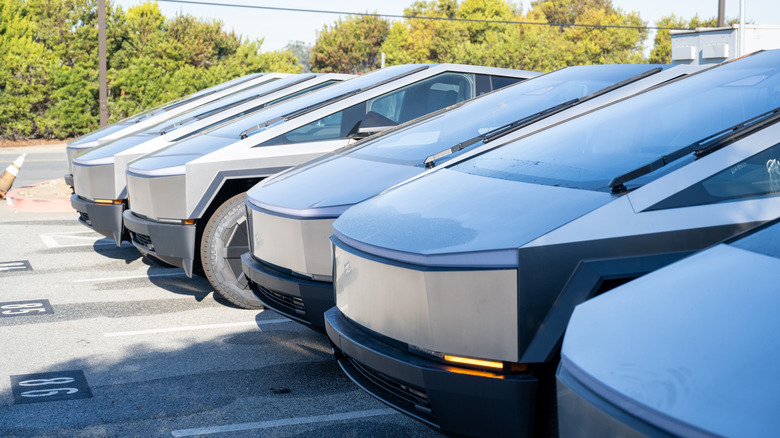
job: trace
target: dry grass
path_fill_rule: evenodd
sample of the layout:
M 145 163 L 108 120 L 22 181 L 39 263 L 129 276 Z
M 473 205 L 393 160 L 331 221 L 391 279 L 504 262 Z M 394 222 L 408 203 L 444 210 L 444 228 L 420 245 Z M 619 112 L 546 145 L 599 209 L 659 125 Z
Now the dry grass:
M 42 139 L 24 140 L 4 140 L 0 139 L 0 148 L 23 147 L 29 146 L 61 144 L 66 143 L 73 139 L 67 139 L 59 140 L 55 139 L 49 140 Z

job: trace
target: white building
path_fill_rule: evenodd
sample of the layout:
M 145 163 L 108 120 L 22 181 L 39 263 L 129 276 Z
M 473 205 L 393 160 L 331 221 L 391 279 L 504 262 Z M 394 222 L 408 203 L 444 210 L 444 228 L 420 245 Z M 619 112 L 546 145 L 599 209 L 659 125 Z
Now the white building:
M 684 64 L 701 65 L 718 63 L 760 50 L 780 48 L 780 26 L 766 26 L 746 25 L 744 31 L 744 46 L 743 53 L 739 53 L 739 26 L 736 24 L 729 27 L 713 28 L 699 28 L 689 31 L 670 31 L 672 50 L 672 64 Z

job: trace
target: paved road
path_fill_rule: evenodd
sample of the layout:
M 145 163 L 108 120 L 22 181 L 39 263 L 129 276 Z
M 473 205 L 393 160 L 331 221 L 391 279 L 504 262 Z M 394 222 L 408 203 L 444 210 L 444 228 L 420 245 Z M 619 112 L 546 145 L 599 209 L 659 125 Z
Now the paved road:
M 236 309 L 214 299 L 213 291 L 203 278 L 187 279 L 180 269 L 165 268 L 149 263 L 128 243 L 120 247 L 77 223 L 75 214 L 34 213 L 12 210 L 0 203 L 0 436 L 206 436 L 357 437 L 438 436 L 435 432 L 389 409 L 360 390 L 343 375 L 333 359 L 327 338 L 270 312 Z M 37 156 L 32 153 L 31 172 L 37 172 Z
M 63 177 L 67 172 L 65 149 L 65 144 L 40 146 L 5 148 L 0 148 L 0 173 L 22 153 L 28 154 L 13 184 L 13 188 L 17 188 L 23 186 L 51 179 Z

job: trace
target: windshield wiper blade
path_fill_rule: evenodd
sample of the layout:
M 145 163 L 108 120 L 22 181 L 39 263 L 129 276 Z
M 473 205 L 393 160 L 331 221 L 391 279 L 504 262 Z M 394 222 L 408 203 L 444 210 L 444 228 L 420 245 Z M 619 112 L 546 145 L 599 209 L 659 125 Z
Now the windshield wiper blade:
M 696 159 L 703 157 L 755 132 L 780 121 L 780 107 L 774 109 L 704 138 L 669 154 L 663 156 L 648 164 L 611 179 L 608 185 L 613 193 L 622 193 L 626 191 L 625 183 L 655 171 L 674 161 L 692 153 Z
M 423 161 L 426 168 L 431 168 L 435 167 L 435 160 L 459 151 L 471 145 L 480 141 L 486 144 L 498 138 L 519 130 L 539 121 L 582 103 L 586 102 L 595 98 L 632 83 L 653 75 L 664 70 L 660 67 L 656 67 L 648 70 L 584 96 L 561 103 L 525 117 L 495 129 L 437 153 L 429 156 Z
M 655 74 L 663 70 L 661 67 L 655 67 L 616 83 L 579 98 L 572 99 L 523 118 L 487 133 L 484 136 L 483 141 L 487 143 L 497 138 L 521 129 L 544 118 L 554 115 L 576 105 L 583 103 L 630 84 Z
M 199 121 L 221 112 L 228 110 L 261 97 L 263 95 L 254 95 L 224 106 L 202 113 L 190 117 L 162 128 L 158 134 L 163 135 L 179 127 L 190 123 L 194 121 Z
M 254 126 L 245 130 L 240 133 L 240 139 L 245 139 L 251 134 L 255 132 L 263 129 L 272 124 L 276 123 L 280 121 L 285 120 L 285 116 L 279 116 L 272 119 L 262 123 Z

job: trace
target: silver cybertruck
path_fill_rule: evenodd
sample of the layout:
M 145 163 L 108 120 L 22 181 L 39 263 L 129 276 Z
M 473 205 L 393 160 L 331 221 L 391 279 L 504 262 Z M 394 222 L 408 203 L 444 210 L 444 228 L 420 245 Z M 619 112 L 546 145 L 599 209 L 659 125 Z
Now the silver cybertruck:
M 566 329 L 557 376 L 559 429 L 561 437 L 619 436 L 624 437 L 671 437 L 675 436 L 716 437 L 736 436 L 773 437 L 780 431 L 780 417 L 776 414 L 780 399 L 780 380 L 776 376 L 776 365 L 780 359 L 780 296 L 776 278 L 780 269 L 780 221 L 776 220 L 658 270 L 577 306 Z
M 267 82 L 280 79 L 291 75 L 284 73 L 256 73 L 234 79 L 194 93 L 184 97 L 150 109 L 91 132 L 75 139 L 68 143 L 66 149 L 66 155 L 68 166 L 68 173 L 65 177 L 66 182 L 73 187 L 73 175 L 72 162 L 76 156 L 105 142 L 135 133 L 196 107 L 230 95 L 235 92 L 260 85 Z
M 240 118 L 258 117 L 257 112 L 281 102 L 351 78 L 351 75 L 331 74 L 320 75 L 312 74 L 301 74 L 263 83 L 181 113 L 177 117 L 169 118 L 138 132 L 108 141 L 76 157 L 73 162 L 74 193 L 71 198 L 71 204 L 80 215 L 79 222 L 103 235 L 114 239 L 118 245 L 124 240 L 130 240 L 122 225 L 122 213 L 127 206 L 126 173 L 129 162 L 142 156 L 159 150 L 175 142 L 204 131 L 230 123 Z
M 188 276 L 196 272 L 203 272 L 217 292 L 236 305 L 247 308 L 258 308 L 262 305 L 248 288 L 242 273 L 240 256 L 248 250 L 245 205 L 246 191 L 264 178 L 380 131 L 503 86 L 538 75 L 534 72 L 450 64 L 394 65 L 265 109 L 260 117 L 244 120 L 188 138 L 130 164 L 126 175 L 130 209 L 123 213 L 124 224 L 131 234 L 133 244 L 142 252 L 184 269 Z
M 386 189 L 480 146 L 490 143 L 502 143 L 627 96 L 695 70 L 689 66 L 679 66 L 665 69 L 658 66 L 633 64 L 629 65 L 597 65 L 569 67 L 510 86 L 422 118 L 402 128 L 390 131 L 265 180 L 247 193 L 248 220 L 252 233 L 249 252 L 242 256 L 243 269 L 252 290 L 267 307 L 319 331 L 324 331 L 324 312 L 335 305 L 332 283 L 333 262 L 330 241 L 332 223 L 348 208 Z
M 780 216 L 776 170 L 770 165 L 780 158 L 780 51 L 766 51 L 725 63 L 665 84 L 497 147 L 487 146 L 464 159 L 454 159 L 423 176 L 350 208 L 333 223 L 335 307 L 326 312 L 326 329 L 341 367 L 359 386 L 401 412 L 448 433 L 478 436 L 531 436 L 555 429 L 555 372 L 561 339 L 574 305 L 756 225 Z

